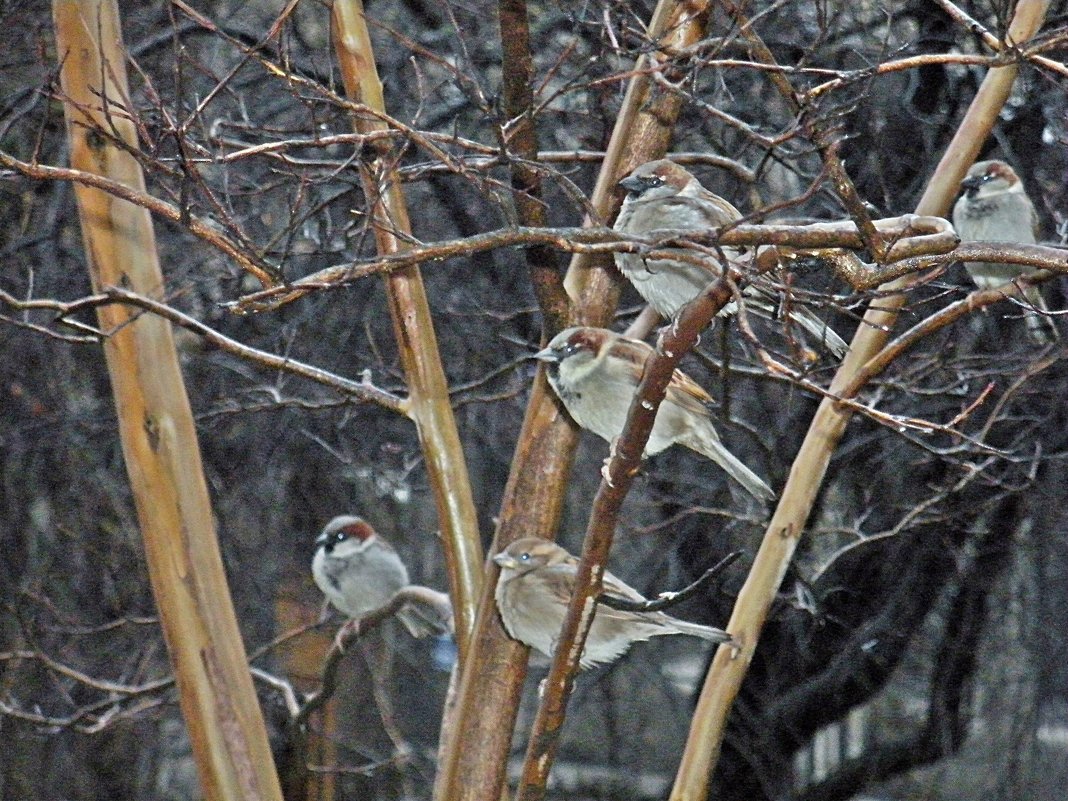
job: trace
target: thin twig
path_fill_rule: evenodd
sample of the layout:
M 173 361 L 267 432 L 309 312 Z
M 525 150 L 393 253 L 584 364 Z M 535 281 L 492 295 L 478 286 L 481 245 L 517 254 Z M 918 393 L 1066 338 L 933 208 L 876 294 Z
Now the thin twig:
M 639 252 L 651 259 L 661 256 L 679 258 L 677 253 L 661 254 L 657 248 L 709 245 L 775 245 L 807 250 L 831 248 L 864 248 L 865 244 L 854 223 L 844 222 L 803 225 L 738 225 L 723 233 L 665 229 L 645 235 L 626 234 L 605 227 L 561 228 L 535 228 L 519 226 L 496 230 L 463 238 L 412 247 L 400 253 L 327 267 L 291 283 L 249 294 L 224 306 L 236 312 L 245 313 L 273 309 L 313 292 L 346 285 L 369 275 L 386 274 L 410 265 L 435 262 L 506 247 L 527 247 L 544 245 L 575 254 L 598 255 Z M 896 240 L 884 258 L 884 263 L 914 257 L 946 254 L 958 244 L 958 238 L 946 221 L 940 218 L 907 215 L 874 222 L 885 238 Z M 892 268 L 833 262 L 830 268 L 842 270 L 842 277 L 858 288 L 867 288 L 881 283 Z
M 648 612 L 661 611 L 679 604 L 683 602 L 696 593 L 699 589 L 721 573 L 742 555 L 743 551 L 733 551 L 712 567 L 708 569 L 693 583 L 678 591 L 660 593 L 656 599 L 637 601 L 603 592 L 597 598 L 598 603 L 617 610 L 637 612 Z
M 357 381 L 347 379 L 317 367 L 251 347 L 225 336 L 214 329 L 166 304 L 120 287 L 106 287 L 99 293 L 68 302 L 44 299 L 22 301 L 0 289 L 0 301 L 17 310 L 48 310 L 56 313 L 57 321 L 65 324 L 71 322 L 68 318 L 77 313 L 116 303 L 127 304 L 152 313 L 198 335 L 210 346 L 252 362 L 266 368 L 287 372 L 316 382 L 406 416 L 408 412 L 408 401 L 371 385 L 369 374 Z M 108 336 L 110 332 L 101 332 L 101 336 Z
M 355 643 L 393 616 L 408 603 L 431 606 L 442 611 L 442 620 L 448 620 L 451 615 L 451 605 L 447 612 L 442 606 L 442 599 L 448 597 L 435 590 L 417 585 L 409 585 L 398 591 L 386 604 L 356 619 L 351 620 L 342 627 L 324 661 L 321 674 L 320 689 L 308 696 L 289 722 L 292 728 L 301 729 L 306 726 L 309 717 L 329 700 L 337 689 L 338 670 L 342 659 Z

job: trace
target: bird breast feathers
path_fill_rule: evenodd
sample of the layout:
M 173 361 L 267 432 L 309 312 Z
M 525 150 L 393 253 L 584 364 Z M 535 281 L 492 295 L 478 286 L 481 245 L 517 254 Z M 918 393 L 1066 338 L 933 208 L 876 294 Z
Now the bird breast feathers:
M 677 194 L 673 196 L 630 201 L 624 228 L 630 233 L 647 233 L 658 230 L 680 229 L 712 232 L 740 218 L 740 213 L 728 202 L 704 192 L 700 197 Z
M 1035 243 L 1038 229 L 1038 219 L 1035 210 L 1026 195 L 1004 192 L 998 195 L 982 198 L 962 199 L 954 210 L 954 221 L 959 233 L 967 241 L 996 241 L 1026 243 Z

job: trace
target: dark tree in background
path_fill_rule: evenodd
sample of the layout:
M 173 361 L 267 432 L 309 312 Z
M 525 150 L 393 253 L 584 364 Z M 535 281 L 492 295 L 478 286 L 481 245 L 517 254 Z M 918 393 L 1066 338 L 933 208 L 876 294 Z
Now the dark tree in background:
M 1063 342 L 1043 350 L 1027 340 L 1022 307 L 1007 300 L 977 308 L 923 338 L 868 384 L 838 448 L 733 710 L 710 792 L 715 798 L 1060 798 L 1067 783 L 1068 659 L 1062 622 L 1068 607 L 1068 426 Z M 415 426 L 396 411 L 264 361 L 272 353 L 403 398 L 408 393 L 380 277 L 324 278 L 288 304 L 253 306 L 247 296 L 264 288 L 217 240 L 220 236 L 289 285 L 327 268 L 371 261 L 376 242 L 359 170 L 377 146 L 356 134 L 331 45 L 329 4 L 172 3 L 122 9 L 134 115 L 149 192 L 181 213 L 154 216 L 169 308 L 254 350 L 239 354 L 190 325 L 176 331 L 235 605 L 282 771 L 294 746 L 286 683 L 313 690 L 322 648 L 311 631 L 273 642 L 291 629 L 316 622 L 320 600 L 309 573 L 313 537 L 334 514 L 359 512 L 398 548 L 417 583 L 447 588 L 437 515 Z M 0 660 L 0 787 L 4 798 L 192 798 L 198 791 L 146 573 L 92 307 L 60 308 L 90 295 L 71 183 L 29 169 L 69 164 L 49 6 L 32 1 L 0 10 L 0 136 L 3 269 L 0 273 L 0 594 L 4 607 Z M 824 134 L 875 218 L 912 212 L 995 53 L 955 12 L 963 10 L 1000 39 L 1014 4 L 933 2 L 748 4 L 744 11 L 782 69 L 769 69 L 746 43 L 729 2 L 711 8 L 704 38 L 655 79 L 682 103 L 669 152 L 745 213 L 776 206 L 767 223 L 850 218 L 813 130 Z M 502 85 L 502 50 L 496 4 L 370 1 L 367 11 L 389 116 L 389 156 L 402 178 L 416 245 L 457 240 L 516 225 L 515 153 Z M 421 265 L 486 547 L 490 545 L 532 382 L 544 317 L 524 248 L 496 246 Z M 637 57 L 653 49 L 645 32 L 652 2 L 530 3 L 537 168 L 548 226 L 579 227 Z M 447 643 L 416 642 L 390 625 L 342 660 L 336 709 L 309 722 L 328 747 L 309 755 L 321 797 L 430 798 L 451 656 Z M 662 798 L 669 792 L 708 653 L 699 643 L 663 639 L 578 679 L 551 787 L 573 798 Z M 734 453 L 781 490 L 837 360 L 795 339 L 788 327 L 745 316 L 765 354 L 734 320 L 717 321 L 682 366 L 717 398 L 717 428 Z M 648 594 L 684 586 L 734 548 L 754 553 L 770 514 L 695 454 L 676 448 L 648 460 L 627 497 L 611 569 Z M 1004 52 L 1022 67 L 981 155 L 1014 164 L 1040 214 L 1043 242 L 1061 245 L 1068 221 L 1068 114 L 1065 3 L 1051 3 L 1034 50 Z M 780 277 L 787 302 L 807 302 L 848 340 L 878 291 L 857 291 L 814 258 Z M 578 553 L 608 447 L 582 434 L 557 539 Z M 910 288 L 896 334 L 973 291 L 963 268 L 947 257 Z M 749 559 L 672 614 L 723 626 Z M 514 740 L 512 778 L 525 748 L 543 662 L 534 660 Z M 643 307 L 622 279 L 612 327 L 623 331 Z M 372 691 L 373 648 L 393 651 L 385 702 Z M 835 81 L 793 110 L 774 85 L 782 77 L 799 93 Z M 1061 275 L 1041 285 L 1052 310 L 1068 308 Z

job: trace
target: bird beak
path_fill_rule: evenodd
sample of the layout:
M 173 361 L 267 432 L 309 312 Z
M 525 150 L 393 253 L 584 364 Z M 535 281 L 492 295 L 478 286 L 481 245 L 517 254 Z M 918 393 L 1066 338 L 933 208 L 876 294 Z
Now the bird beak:
M 979 188 L 985 180 L 984 176 L 976 175 L 964 179 L 961 183 L 961 188 L 970 194 Z
M 320 548 L 326 544 L 328 539 L 328 535 L 322 534 L 315 540 L 315 545 L 316 549 Z
M 506 569 L 514 569 L 518 566 L 518 562 L 511 556 L 504 552 L 496 554 L 493 558 L 493 561 L 499 566 Z
M 640 193 L 644 188 L 644 184 L 641 179 L 632 176 L 628 176 L 618 182 L 618 185 L 631 193 Z
M 533 354 L 532 354 L 531 358 L 541 361 L 552 362 L 559 362 L 560 360 L 559 354 L 551 348 L 548 347 Z

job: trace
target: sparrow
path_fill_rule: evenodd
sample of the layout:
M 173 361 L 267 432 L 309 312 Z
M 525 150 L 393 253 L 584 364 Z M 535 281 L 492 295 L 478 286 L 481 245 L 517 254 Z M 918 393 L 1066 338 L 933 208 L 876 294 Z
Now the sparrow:
M 1002 161 L 990 160 L 973 164 L 961 184 L 962 192 L 953 209 L 953 224 L 962 241 L 984 241 L 1031 244 L 1036 242 L 1038 219 L 1034 206 L 1025 192 L 1022 182 L 1012 167 Z M 973 282 L 981 289 L 990 289 L 1036 271 L 1034 267 L 1001 263 L 967 262 L 965 267 Z M 1025 318 L 1029 335 L 1036 343 L 1047 344 L 1057 340 L 1059 336 L 1053 320 L 1045 313 L 1048 309 L 1037 286 L 1029 286 L 1023 295 L 1034 308 L 1027 311 Z
M 562 547 L 552 542 L 532 537 L 518 539 L 492 558 L 501 569 L 495 591 L 495 598 L 499 614 L 509 636 L 551 658 L 576 582 L 578 560 Z M 680 620 L 658 611 L 636 612 L 618 610 L 598 604 L 580 662 L 582 669 L 617 660 L 634 643 L 662 635 L 684 634 L 694 636 L 716 643 L 732 642 L 731 635 L 720 629 Z M 602 579 L 604 594 L 634 601 L 646 600 L 641 594 L 606 570 Z
M 398 591 L 410 584 L 407 570 L 394 548 L 359 516 L 343 515 L 330 520 L 315 541 L 316 549 L 312 563 L 314 581 L 333 606 L 349 617 L 358 619 L 388 603 Z M 409 602 L 397 612 L 397 616 L 412 635 L 418 638 L 448 631 L 448 623 L 435 608 Z
M 654 350 L 642 341 L 628 338 L 606 329 L 593 327 L 573 327 L 560 332 L 533 357 L 548 364 L 548 380 L 570 415 L 580 427 L 593 432 L 611 443 L 621 434 L 647 359 Z M 708 406 L 714 399 L 684 372 L 675 369 L 658 412 L 642 457 L 654 455 L 677 443 L 697 452 L 714 461 L 751 494 L 761 500 L 775 497 L 770 487 L 723 445 L 713 425 Z
M 685 230 L 712 232 L 743 217 L 731 203 L 708 190 L 686 169 L 666 159 L 644 163 L 618 183 L 627 191 L 613 229 L 627 235 L 648 235 L 659 230 Z M 676 249 L 680 253 L 686 252 L 691 260 L 649 259 L 639 253 L 615 253 L 615 264 L 643 298 L 665 319 L 671 320 L 685 304 L 697 296 L 713 281 L 720 277 L 721 267 L 718 259 L 711 257 L 699 265 L 692 260 L 700 251 L 692 249 Z M 794 307 L 788 311 L 789 319 L 823 343 L 840 359 L 849 347 L 842 338 L 808 308 Z M 773 283 L 765 276 L 758 276 L 742 290 L 753 310 L 766 317 L 774 317 L 780 304 Z M 724 246 L 722 250 L 725 257 L 732 262 L 740 261 L 745 249 Z M 725 305 L 720 315 L 735 314 L 737 307 L 733 302 Z

